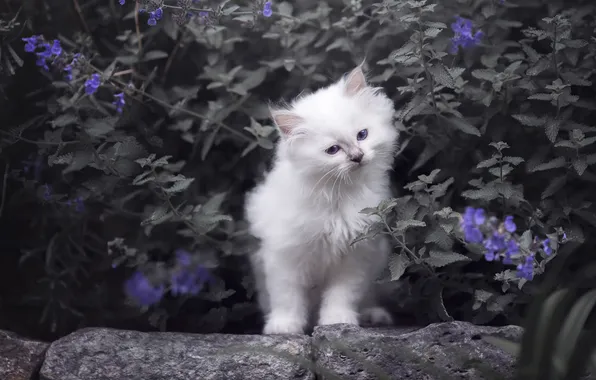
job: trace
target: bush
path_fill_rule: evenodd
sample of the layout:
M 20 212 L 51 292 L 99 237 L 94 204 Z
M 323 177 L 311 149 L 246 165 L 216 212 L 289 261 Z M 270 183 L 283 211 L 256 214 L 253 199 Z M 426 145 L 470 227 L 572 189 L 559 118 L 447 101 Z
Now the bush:
M 244 256 L 257 244 L 248 236 L 242 214 L 243 194 L 261 178 L 277 136 L 268 116 L 267 102 L 290 98 L 329 83 L 365 59 L 371 84 L 383 87 L 397 105 L 396 126 L 401 132 L 401 147 L 393 176 L 400 195 L 369 211 L 383 216 L 383 222 L 370 227 L 361 237 L 390 232 L 397 246 L 386 275 L 389 281 L 400 282 L 407 297 L 393 302 L 416 304 L 418 323 L 462 318 L 477 323 L 516 323 L 553 256 L 572 253 L 581 245 L 591 246 L 595 225 L 592 164 L 596 163 L 594 82 L 596 7 L 590 1 L 500 0 L 300 2 L 226 1 L 113 1 L 94 7 L 77 0 L 71 8 L 52 0 L 47 9 L 31 8 L 13 0 L 3 14 L 1 51 L 4 122 L 1 144 L 4 172 L 1 214 L 4 251 L 1 302 L 5 324 L 30 335 L 57 336 L 83 325 L 103 325 L 164 330 L 246 332 L 257 331 L 252 279 Z M 577 266 L 592 259 L 577 255 Z

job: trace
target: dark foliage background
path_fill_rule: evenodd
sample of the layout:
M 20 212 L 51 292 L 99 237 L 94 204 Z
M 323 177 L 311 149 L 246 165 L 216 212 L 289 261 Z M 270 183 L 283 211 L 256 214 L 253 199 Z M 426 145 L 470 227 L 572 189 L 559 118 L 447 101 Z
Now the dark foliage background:
M 333 81 L 365 59 L 372 85 L 381 86 L 396 103 L 402 145 L 392 176 L 401 195 L 376 209 L 386 223 L 373 226 L 363 236 L 383 232 L 392 234 L 397 244 L 384 281 L 389 307 L 400 314 L 401 323 L 426 323 L 453 318 L 492 324 L 517 323 L 554 255 L 575 254 L 576 267 L 590 263 L 596 224 L 594 211 L 595 115 L 596 6 L 590 1 L 574 0 L 326 1 L 272 2 L 272 15 L 266 18 L 263 1 L 144 1 L 46 0 L 0 1 L 0 138 L 2 182 L 0 225 L 0 327 L 38 338 L 53 339 L 83 326 L 111 326 L 143 330 L 258 333 L 260 319 L 253 301 L 253 287 L 245 256 L 256 244 L 247 234 L 242 212 L 243 194 L 256 183 L 269 163 L 276 134 L 268 118 L 267 102 L 290 98 Z M 512 214 L 517 224 L 516 240 L 524 248 L 511 264 L 486 260 L 483 245 L 467 243 L 459 228 L 459 214 L 468 205 L 484 208 L 501 219 Z M 42 34 L 48 42 L 59 39 L 65 61 L 40 70 L 22 38 Z M 483 37 L 451 53 L 456 16 L 468 18 Z M 203 274 L 194 291 L 176 289 L 171 278 L 187 270 L 180 257 L 190 258 Z M 152 292 L 140 288 L 133 273 L 143 273 L 156 283 L 166 286 L 157 303 L 141 308 L 135 298 Z M 533 280 L 520 278 L 514 267 L 534 251 Z M 77 52 L 84 55 L 67 82 L 64 67 Z M 100 75 L 101 86 L 92 95 L 84 92 L 93 73 Z M 122 113 L 117 112 L 114 95 L 123 92 L 125 101 Z M 164 15 L 153 27 L 146 22 L 159 7 Z M 553 253 L 539 247 L 548 236 Z M 560 279 L 574 276 L 574 265 Z

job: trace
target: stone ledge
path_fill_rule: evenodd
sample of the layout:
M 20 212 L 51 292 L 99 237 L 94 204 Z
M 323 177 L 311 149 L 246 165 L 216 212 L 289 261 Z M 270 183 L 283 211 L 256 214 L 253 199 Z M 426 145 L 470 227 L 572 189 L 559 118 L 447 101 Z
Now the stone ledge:
M 265 380 L 285 379 L 308 380 L 367 380 L 377 379 L 379 372 L 392 379 L 428 380 L 493 378 L 496 373 L 506 380 L 513 375 L 514 358 L 479 338 L 483 334 L 497 335 L 516 340 L 521 339 L 522 329 L 516 326 L 496 327 L 477 326 L 465 322 L 435 323 L 423 328 L 364 328 L 347 325 L 339 325 L 316 327 L 312 337 L 300 335 L 285 336 L 163 333 L 149 333 L 101 328 L 82 329 L 52 343 L 46 351 L 47 344 L 20 340 L 17 345 L 23 354 L 1 357 L 0 362 L 0 380 L 30 380 L 43 360 L 39 374 L 40 380 Z M 16 338 L 0 334 L 0 348 Z M 26 368 L 19 373 L 13 368 Z M 24 358 L 22 364 L 17 358 Z
M 0 330 L 0 379 L 5 380 L 29 380 L 34 379 L 41 366 L 44 359 L 44 355 L 49 345 L 50 344 L 26 339 L 12 333 Z

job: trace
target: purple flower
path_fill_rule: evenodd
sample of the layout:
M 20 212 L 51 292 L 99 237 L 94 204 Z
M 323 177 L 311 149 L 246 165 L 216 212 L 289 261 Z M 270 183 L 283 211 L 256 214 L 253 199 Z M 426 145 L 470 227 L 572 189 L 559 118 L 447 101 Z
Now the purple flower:
M 147 22 L 149 26 L 154 26 L 158 23 L 156 22 L 161 19 L 163 15 L 163 9 L 161 8 L 157 8 L 156 10 L 149 13 L 149 18 Z
M 59 40 L 55 40 L 54 39 L 53 44 L 51 47 L 51 53 L 56 56 L 58 56 L 62 53 L 62 49 L 60 45 L 60 41 Z
M 463 225 L 472 225 L 474 222 L 475 209 L 472 207 L 466 207 L 465 211 L 463 215 Z
M 484 224 L 486 220 L 486 216 L 485 212 L 486 211 L 481 208 L 480 208 L 476 210 L 474 214 L 474 220 L 475 224 L 479 226 Z
M 113 103 L 112 104 L 116 106 L 116 109 L 118 113 L 122 113 L 123 108 L 125 104 L 124 95 L 124 94 L 122 91 L 121 93 L 115 94 L 114 97 L 115 99 Z
M 517 228 L 516 225 L 513 220 L 513 216 L 506 216 L 504 222 L 504 226 L 507 232 L 508 231 L 509 233 L 513 233 L 515 232 Z
M 473 226 L 465 226 L 464 229 L 464 237 L 465 241 L 470 243 L 475 244 L 481 243 L 483 239 L 483 235 L 482 233 L 477 227 Z
M 523 278 L 527 280 L 531 280 L 533 279 L 534 269 L 533 263 L 534 259 L 534 255 L 531 255 L 526 257 L 525 262 L 523 263 L 518 264 L 517 269 L 517 276 L 521 278 Z
M 542 241 L 542 246 L 544 253 L 548 256 L 550 256 L 552 253 L 553 252 L 551 247 L 550 244 L 550 239 L 548 238 Z
M 176 252 L 176 258 L 177 264 L 181 267 L 171 277 L 171 291 L 174 296 L 185 294 L 196 295 L 201 291 L 204 285 L 209 279 L 209 274 L 203 266 L 199 265 L 192 265 L 192 261 L 190 253 L 187 251 L 179 248 Z
M 485 253 L 485 260 L 490 262 L 493 261 L 497 260 L 498 262 L 498 257 L 495 253 L 494 251 L 489 251 Z
M 125 0 L 119 0 L 119 4 L 121 5 L 125 5 Z
M 21 39 L 26 42 L 24 50 L 29 53 L 31 53 L 35 51 L 40 42 L 41 36 L 32 36 L 30 37 L 26 37 Z
M 50 200 L 52 193 L 52 189 L 50 185 L 46 184 L 44 184 L 44 192 L 43 196 L 45 200 Z
M 506 249 L 506 245 L 504 236 L 503 236 L 497 232 L 494 232 L 492 236 L 489 239 L 485 240 L 484 245 L 487 250 L 495 251 L 497 252 Z
M 143 306 L 150 306 L 160 301 L 164 293 L 164 285 L 157 286 L 153 285 L 145 275 L 141 272 L 137 270 L 125 283 L 125 293 L 139 304 Z
M 183 249 L 178 249 L 175 251 L 176 259 L 177 263 L 181 266 L 186 267 L 191 265 L 191 256 L 189 252 Z
M 96 92 L 100 85 L 100 75 L 96 73 L 92 74 L 90 79 L 88 79 L 85 83 L 85 89 L 86 93 L 90 95 Z
M 451 27 L 454 33 L 454 37 L 452 38 L 452 42 L 451 53 L 455 54 L 458 50 L 459 47 L 465 48 L 473 46 L 479 43 L 483 35 L 483 32 L 479 30 L 474 34 L 472 34 L 472 21 L 468 19 L 460 17 L 457 17 L 455 22 L 451 25 Z
M 271 17 L 273 12 L 271 7 L 272 5 L 271 1 L 266 1 L 263 8 L 263 16 L 267 17 Z
M 507 243 L 506 251 L 505 252 L 505 256 L 503 260 L 503 264 L 505 264 L 509 265 L 513 264 L 512 257 L 510 256 L 518 254 L 520 250 L 518 245 L 516 241 L 512 239 L 510 239 Z
M 77 197 L 75 200 L 75 211 L 79 212 L 83 212 L 85 208 L 84 207 L 84 203 L 82 197 Z

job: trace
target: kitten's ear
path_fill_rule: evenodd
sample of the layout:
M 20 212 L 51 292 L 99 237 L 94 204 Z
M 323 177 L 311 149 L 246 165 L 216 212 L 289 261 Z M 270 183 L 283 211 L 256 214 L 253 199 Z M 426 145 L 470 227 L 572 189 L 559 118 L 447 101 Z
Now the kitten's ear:
M 287 137 L 294 129 L 305 120 L 291 111 L 284 109 L 276 109 L 270 108 L 270 111 L 273 121 L 280 131 L 283 137 Z
M 362 65 L 359 65 L 350 72 L 347 77 L 345 83 L 345 93 L 350 96 L 355 94 L 367 86 L 366 78 L 362 69 Z

